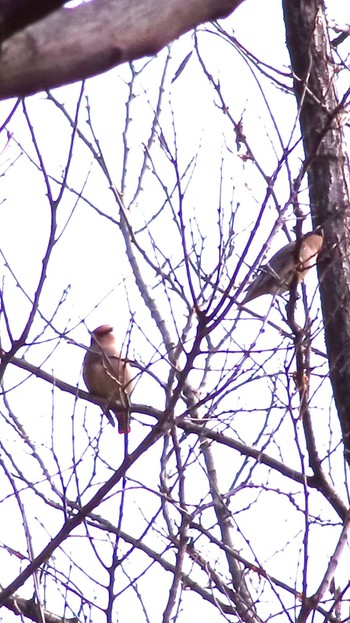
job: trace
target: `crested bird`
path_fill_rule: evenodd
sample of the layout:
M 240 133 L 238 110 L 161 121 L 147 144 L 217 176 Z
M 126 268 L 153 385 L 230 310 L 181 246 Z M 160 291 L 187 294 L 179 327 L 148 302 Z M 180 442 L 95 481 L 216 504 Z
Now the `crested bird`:
M 106 411 L 111 410 L 116 416 L 118 423 L 118 432 L 125 434 L 130 433 L 129 412 L 129 396 L 131 389 L 131 383 L 132 379 L 130 367 L 126 360 L 122 358 L 116 347 L 115 337 L 113 333 L 113 327 L 107 324 L 97 327 L 91 334 L 91 344 L 85 355 L 83 365 L 83 379 L 90 393 L 102 398 L 106 399 Z M 123 409 L 117 409 L 115 402 L 119 402 L 122 405 Z
M 278 295 L 290 290 L 295 277 L 298 283 L 302 282 L 308 272 L 316 263 L 317 257 L 323 245 L 323 231 L 319 229 L 304 235 L 301 239 L 291 242 L 278 251 L 266 264 L 262 266 L 260 272 L 248 288 L 247 293 L 241 305 L 245 304 L 256 298 L 265 294 Z

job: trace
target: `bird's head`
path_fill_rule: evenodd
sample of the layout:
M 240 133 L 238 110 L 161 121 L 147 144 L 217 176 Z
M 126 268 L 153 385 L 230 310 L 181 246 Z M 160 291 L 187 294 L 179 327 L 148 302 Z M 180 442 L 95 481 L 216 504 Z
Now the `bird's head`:
M 106 324 L 98 327 L 92 331 L 91 336 L 91 346 L 96 344 L 105 350 L 106 349 L 115 348 L 115 337 L 113 333 L 113 328 L 110 324 Z
M 100 338 L 105 336 L 113 332 L 113 328 L 111 325 L 107 324 L 97 327 L 92 333 L 92 335 L 99 339 Z

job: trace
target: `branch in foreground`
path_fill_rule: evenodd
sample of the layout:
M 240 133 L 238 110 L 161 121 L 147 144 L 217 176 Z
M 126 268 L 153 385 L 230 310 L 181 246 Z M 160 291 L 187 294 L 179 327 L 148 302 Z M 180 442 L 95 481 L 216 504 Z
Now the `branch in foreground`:
M 18 31 L 35 22 L 41 19 L 64 4 L 67 0 L 45 0 L 44 3 L 37 0 L 0 0 L 1 37 L 3 41 Z
M 202 23 L 224 17 L 230 14 L 243 0 L 186 0 L 168 0 L 162 3 L 156 0 L 94 0 L 87 4 L 83 4 L 73 9 L 59 9 L 52 14 L 6 40 L 3 44 L 1 52 L 0 75 L 0 98 L 23 96 L 87 78 L 105 71 L 121 63 L 157 53 L 162 48 L 181 35 Z

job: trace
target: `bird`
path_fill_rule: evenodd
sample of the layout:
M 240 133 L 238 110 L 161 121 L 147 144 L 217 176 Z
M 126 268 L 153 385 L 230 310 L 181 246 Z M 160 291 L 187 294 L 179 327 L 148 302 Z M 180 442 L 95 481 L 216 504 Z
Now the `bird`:
M 126 434 L 130 433 L 129 397 L 132 387 L 132 379 L 130 366 L 126 360 L 122 358 L 116 347 L 116 341 L 113 332 L 113 327 L 108 324 L 97 327 L 91 334 L 91 344 L 85 355 L 83 365 L 83 379 L 90 393 L 102 398 L 106 399 L 106 411 L 112 411 L 116 416 L 118 423 L 118 432 L 122 434 Z M 120 403 L 123 408 L 118 410 L 115 405 L 116 402 Z
M 248 288 L 246 295 L 241 304 L 243 305 L 262 295 L 267 294 L 278 295 L 282 294 L 290 289 L 296 276 L 296 283 L 302 282 L 308 272 L 316 263 L 317 257 L 322 248 L 324 237 L 322 229 L 319 229 L 306 233 L 301 239 L 291 242 L 278 251 L 261 269 L 257 276 Z

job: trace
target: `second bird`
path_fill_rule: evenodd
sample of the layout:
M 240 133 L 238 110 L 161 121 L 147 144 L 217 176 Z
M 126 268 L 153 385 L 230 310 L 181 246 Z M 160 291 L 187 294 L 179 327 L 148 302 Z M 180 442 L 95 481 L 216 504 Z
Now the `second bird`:
M 254 299 L 265 294 L 271 294 L 273 295 L 282 294 L 291 288 L 295 275 L 298 283 L 302 282 L 310 268 L 316 264 L 317 257 L 323 245 L 323 234 L 322 229 L 305 234 L 301 240 L 294 241 L 285 246 L 281 249 L 262 267 L 260 272 L 248 288 L 247 292 L 242 304 L 245 304 Z M 298 257 L 295 256 L 298 251 Z
M 120 357 L 120 354 L 116 348 L 115 339 L 112 326 L 106 324 L 98 327 L 91 333 L 91 345 L 84 358 L 83 369 L 83 375 L 84 381 L 90 393 L 102 398 L 106 399 L 106 408 L 114 413 L 118 421 L 118 429 L 119 433 L 126 434 L 130 432 L 129 414 L 129 404 L 128 397 L 132 387 L 131 383 L 132 379 L 130 367 L 126 360 Z M 119 402 L 124 408 L 123 410 L 117 409 L 114 403 Z

